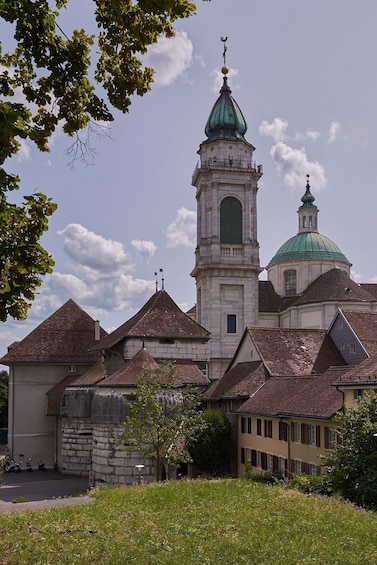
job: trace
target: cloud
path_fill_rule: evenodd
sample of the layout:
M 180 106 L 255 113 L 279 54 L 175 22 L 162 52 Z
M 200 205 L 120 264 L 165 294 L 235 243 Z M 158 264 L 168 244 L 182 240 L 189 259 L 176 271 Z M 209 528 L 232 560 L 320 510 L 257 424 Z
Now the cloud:
M 277 169 L 283 176 L 284 183 L 291 189 L 304 189 L 306 174 L 310 174 L 312 187 L 313 185 L 316 191 L 323 189 L 327 184 L 324 167 L 316 161 L 311 163 L 308 159 L 305 148 L 295 149 L 280 140 L 270 149 L 270 154 L 276 163 Z
M 82 270 L 86 268 L 96 271 L 108 271 L 109 269 L 113 272 L 132 270 L 131 256 L 126 251 L 122 243 L 108 239 L 91 231 L 79 224 L 69 224 L 62 230 L 57 232 L 64 237 L 64 250 L 73 262 L 77 266 Z
M 258 129 L 259 133 L 262 137 L 271 137 L 276 144 L 276 142 L 284 140 L 286 136 L 285 132 L 289 124 L 286 120 L 280 118 L 276 118 L 271 122 L 266 121 L 268 120 L 263 120 L 260 125 Z
M 194 248 L 196 243 L 196 212 L 187 210 L 186 208 L 182 207 L 177 212 L 176 218 L 173 221 L 168 227 L 166 231 L 167 241 L 167 248 L 173 248 L 181 246 Z
M 295 132 L 294 139 L 294 140 L 298 141 L 302 141 L 307 139 L 313 142 L 317 140 L 320 136 L 320 133 L 311 129 L 312 128 L 308 128 L 305 132 Z
M 135 250 L 138 256 L 147 261 L 154 255 L 157 249 L 157 247 L 153 241 L 137 240 L 133 240 L 132 239 L 131 244 Z
M 186 32 L 182 31 L 177 31 L 175 36 L 171 38 L 161 37 L 157 44 L 151 46 L 144 58 L 144 64 L 151 67 L 155 70 L 154 79 L 154 85 L 158 87 L 168 86 L 172 84 L 177 78 L 181 77 L 190 66 L 192 62 L 193 46 L 191 41 L 188 37 Z
M 26 161 L 30 159 L 31 157 L 31 149 L 29 144 L 23 139 L 17 139 L 20 144 L 20 146 L 16 155 L 17 161 L 20 162 Z
M 339 138 L 341 130 L 341 125 L 339 122 L 333 121 L 335 122 L 331 122 L 330 126 L 329 126 L 327 142 L 328 144 L 332 144 L 333 143 Z

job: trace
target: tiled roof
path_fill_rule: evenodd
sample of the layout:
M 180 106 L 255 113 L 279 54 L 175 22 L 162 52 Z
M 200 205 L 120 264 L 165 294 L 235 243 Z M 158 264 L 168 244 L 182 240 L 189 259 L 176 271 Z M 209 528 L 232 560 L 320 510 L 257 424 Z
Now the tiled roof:
M 153 358 L 146 349 L 141 349 L 137 354 L 120 369 L 98 383 L 98 387 L 117 386 L 135 386 L 138 380 L 143 374 L 146 369 L 151 369 L 152 372 L 157 369 L 159 362 L 164 360 Z M 192 361 L 186 360 L 175 360 L 172 362 L 177 371 L 175 375 L 178 385 L 187 384 L 209 386 L 209 380 Z
M 181 339 L 196 339 L 208 341 L 210 333 L 189 316 L 183 312 L 171 298 L 166 291 L 162 290 L 155 293 L 147 302 L 138 313 L 97 344 L 94 349 L 106 350 L 111 348 L 126 337 Z
M 265 381 L 265 372 L 261 361 L 240 363 L 225 373 L 223 377 L 213 383 L 207 391 L 203 393 L 202 398 L 205 401 L 212 401 L 247 397 L 255 391 Z
M 60 415 L 60 409 L 61 399 L 64 392 L 67 387 L 74 383 L 74 382 L 78 378 L 74 376 L 67 376 L 47 392 L 47 400 L 46 415 Z
M 76 381 L 71 384 L 71 386 L 91 386 L 95 385 L 104 378 L 105 374 L 105 366 L 101 358 L 83 375 L 79 377 Z
M 38 363 L 44 363 L 88 364 L 95 363 L 98 358 L 98 353 L 89 351 L 95 344 L 95 321 L 81 308 L 73 300 L 69 300 L 23 339 L 11 348 L 7 354 L 0 359 L 0 363 L 4 365 Z M 106 337 L 106 333 L 102 328 L 99 333 L 102 338 Z
M 322 418 L 328 419 L 341 409 L 343 401 L 343 394 L 331 385 L 348 368 L 342 367 L 331 367 L 324 374 L 315 376 L 275 377 L 267 380 L 259 390 L 239 408 L 238 412 L 249 413 L 271 416 L 292 416 Z
M 341 375 L 334 384 L 337 385 L 347 386 L 358 385 L 358 386 L 365 385 L 377 385 L 377 354 L 374 354 L 373 356 L 363 361 L 358 365 L 350 367 L 348 371 Z
M 267 281 L 261 280 L 259 283 L 259 312 L 279 312 L 287 308 L 295 299 L 295 297 L 281 297 L 276 293 L 271 281 Z
M 352 311 L 341 309 L 342 313 L 350 326 L 370 356 L 371 355 L 377 352 L 377 312 L 356 311 Z
M 313 303 L 334 301 L 337 302 L 372 302 L 377 300 L 377 298 L 371 294 L 366 290 L 349 278 L 346 272 L 340 269 L 335 268 L 325 273 L 312 282 L 304 292 L 293 302 L 293 306 Z
M 268 371 L 271 376 L 294 376 L 309 375 L 313 373 L 322 373 L 332 365 L 345 365 L 344 360 L 325 330 L 272 328 L 248 327 L 247 330 L 257 349 Z
M 375 283 L 360 283 L 360 286 L 375 298 L 376 301 L 377 299 L 377 284 Z

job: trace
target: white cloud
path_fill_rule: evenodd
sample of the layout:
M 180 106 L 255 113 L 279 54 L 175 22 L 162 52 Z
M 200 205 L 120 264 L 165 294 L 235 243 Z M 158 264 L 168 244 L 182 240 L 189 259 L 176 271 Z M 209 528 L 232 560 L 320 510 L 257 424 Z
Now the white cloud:
M 173 221 L 168 227 L 166 231 L 167 239 L 167 248 L 173 248 L 181 246 L 188 247 L 195 247 L 196 241 L 196 212 L 187 210 L 186 208 L 182 207 L 177 212 L 176 218 Z
M 333 143 L 339 138 L 341 130 L 341 125 L 339 122 L 333 121 L 335 122 L 331 122 L 330 126 L 329 126 L 327 142 L 329 144 Z
M 310 174 L 311 180 L 311 184 L 317 191 L 324 188 L 327 183 L 324 167 L 317 162 L 309 162 L 305 148 L 295 149 L 280 141 L 270 149 L 270 154 L 276 163 L 278 171 L 283 175 L 284 182 L 290 189 L 300 189 L 304 188 L 306 175 Z
M 69 224 L 57 234 L 64 236 L 64 250 L 74 263 L 81 270 L 87 268 L 97 271 L 107 271 L 110 269 L 114 272 L 129 270 L 133 268 L 130 255 L 126 251 L 122 243 L 105 238 L 91 231 L 79 224 Z
M 294 136 L 294 140 L 298 141 L 302 141 L 307 139 L 313 142 L 317 140 L 320 136 L 320 133 L 311 129 L 312 128 L 308 128 L 305 132 L 301 132 L 297 131 Z
M 155 70 L 154 79 L 154 85 L 158 87 L 171 85 L 177 78 L 181 77 L 190 66 L 192 61 L 193 47 L 191 40 L 188 37 L 186 32 L 182 31 L 177 31 L 175 36 L 171 38 L 161 37 L 157 44 L 151 46 L 144 58 L 144 64 L 151 67 Z
M 31 157 L 31 149 L 29 144 L 23 139 L 17 139 L 20 144 L 20 146 L 16 155 L 17 161 L 20 162 L 26 161 L 30 159 Z
M 131 244 L 135 250 L 138 256 L 147 261 L 154 255 L 157 249 L 156 245 L 153 241 L 139 240 L 131 240 Z
M 258 129 L 259 133 L 262 137 L 271 137 L 276 144 L 276 142 L 284 140 L 286 136 L 285 132 L 289 124 L 286 120 L 280 118 L 276 118 L 271 122 L 266 121 L 268 120 L 263 120 L 260 125 Z

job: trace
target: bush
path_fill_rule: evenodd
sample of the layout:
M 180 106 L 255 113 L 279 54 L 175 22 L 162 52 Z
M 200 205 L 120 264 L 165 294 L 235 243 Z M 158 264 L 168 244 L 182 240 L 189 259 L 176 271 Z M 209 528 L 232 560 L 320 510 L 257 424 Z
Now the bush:
M 269 471 L 264 473 L 252 474 L 248 474 L 248 478 L 253 481 L 269 485 L 275 485 L 284 483 L 284 477 L 282 473 L 278 471 L 273 472 Z
M 288 487 L 296 489 L 306 494 L 317 494 L 321 495 L 330 496 L 333 494 L 333 488 L 331 480 L 329 476 L 325 474 L 323 475 L 294 475 L 288 483 Z

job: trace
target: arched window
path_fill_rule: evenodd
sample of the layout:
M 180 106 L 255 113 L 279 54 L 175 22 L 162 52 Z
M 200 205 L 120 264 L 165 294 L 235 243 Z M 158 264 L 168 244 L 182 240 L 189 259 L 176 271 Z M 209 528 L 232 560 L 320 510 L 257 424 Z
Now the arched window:
M 306 216 L 303 216 L 303 228 L 306 228 Z
M 296 281 L 296 270 L 291 269 L 289 270 L 284 271 L 284 280 L 285 296 L 293 296 L 297 294 Z
M 220 209 L 220 242 L 230 244 L 242 244 L 242 205 L 235 197 L 227 197 L 221 202 Z

